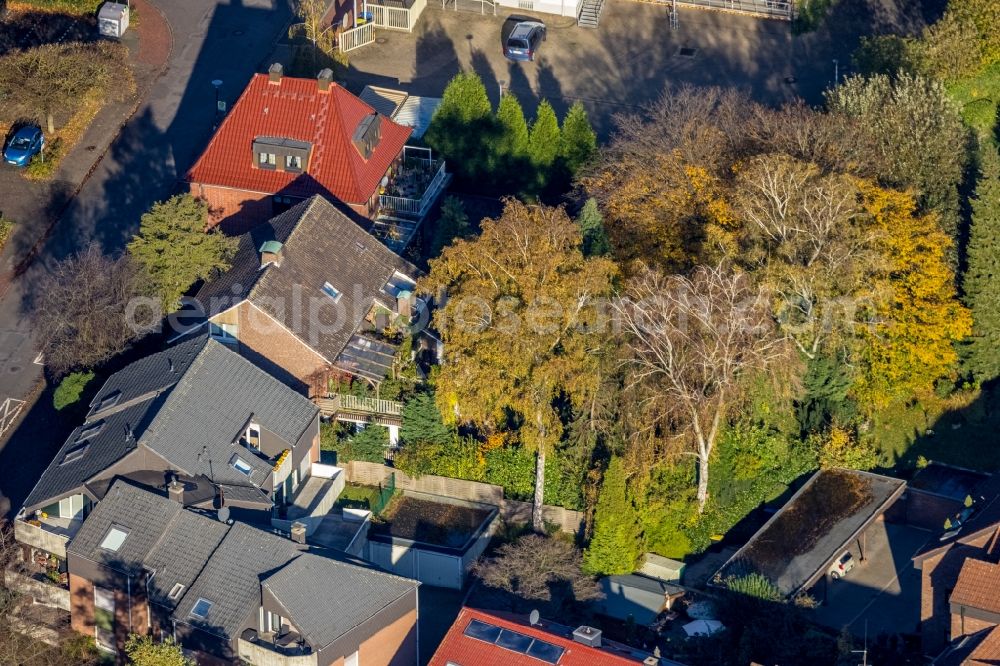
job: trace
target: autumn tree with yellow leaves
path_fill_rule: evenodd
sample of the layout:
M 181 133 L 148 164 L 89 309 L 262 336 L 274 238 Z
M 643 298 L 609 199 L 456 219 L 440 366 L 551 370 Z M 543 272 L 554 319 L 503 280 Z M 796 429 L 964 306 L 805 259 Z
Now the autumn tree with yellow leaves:
M 428 293 L 447 295 L 434 314 L 434 324 L 442 336 L 447 356 L 437 377 L 437 395 L 443 417 L 454 422 L 475 424 L 484 434 L 508 427 L 519 427 L 521 443 L 537 452 L 536 476 L 532 522 L 537 531 L 543 530 L 542 511 L 546 457 L 563 435 L 563 425 L 554 402 L 563 395 L 579 406 L 598 389 L 600 359 L 606 339 L 606 314 L 600 306 L 611 294 L 617 268 L 608 258 L 584 258 L 581 231 L 562 209 L 528 205 L 508 199 L 500 218 L 483 220 L 478 238 L 458 240 L 430 262 L 430 273 L 419 286 Z

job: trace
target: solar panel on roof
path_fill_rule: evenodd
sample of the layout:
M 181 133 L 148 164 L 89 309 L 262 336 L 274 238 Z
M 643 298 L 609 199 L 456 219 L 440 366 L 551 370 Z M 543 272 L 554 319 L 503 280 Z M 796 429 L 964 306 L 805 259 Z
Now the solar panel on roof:
M 537 659 L 556 665 L 564 652 L 564 648 L 556 645 L 535 639 L 531 646 L 527 650 L 526 654 Z
M 464 635 L 474 638 L 485 641 L 490 643 L 494 643 L 501 633 L 501 628 L 473 619 L 464 631 Z
M 463 632 L 466 636 L 494 644 L 499 647 L 530 656 L 546 663 L 557 664 L 564 652 L 564 648 L 509 629 L 499 627 L 479 620 L 473 619 Z
M 498 646 L 518 652 L 525 653 L 533 641 L 532 637 L 516 632 L 504 628 L 495 642 Z

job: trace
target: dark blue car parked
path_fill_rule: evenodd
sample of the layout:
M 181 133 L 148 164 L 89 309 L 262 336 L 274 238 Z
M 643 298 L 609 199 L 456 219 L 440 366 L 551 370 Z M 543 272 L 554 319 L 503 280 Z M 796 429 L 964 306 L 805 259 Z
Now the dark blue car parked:
M 45 143 L 42 131 L 37 126 L 26 126 L 17 131 L 8 143 L 3 152 L 3 158 L 6 163 L 19 167 L 27 166 L 33 156 L 41 152 Z

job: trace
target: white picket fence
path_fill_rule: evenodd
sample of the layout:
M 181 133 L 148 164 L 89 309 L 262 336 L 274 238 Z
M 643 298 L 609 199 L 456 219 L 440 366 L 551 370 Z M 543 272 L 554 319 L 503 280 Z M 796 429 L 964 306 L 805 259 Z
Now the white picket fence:
M 338 47 L 341 52 L 345 53 L 370 44 L 374 43 L 375 39 L 374 32 L 375 25 L 372 23 L 367 23 L 357 27 L 341 32 L 338 37 Z

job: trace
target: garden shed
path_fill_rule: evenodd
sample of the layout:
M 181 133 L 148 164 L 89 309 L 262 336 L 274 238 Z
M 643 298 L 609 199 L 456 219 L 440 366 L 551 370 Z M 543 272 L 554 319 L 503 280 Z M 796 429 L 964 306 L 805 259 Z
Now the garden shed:
M 112 38 L 120 38 L 124 35 L 129 25 L 130 11 L 129 5 L 113 2 L 106 2 L 101 7 L 98 13 L 98 22 L 99 32 L 102 36 Z
M 842 469 L 825 469 L 817 472 L 761 528 L 749 541 L 732 556 L 714 576 L 711 584 L 722 587 L 727 586 L 727 579 L 756 574 L 764 576 L 774 587 L 775 594 L 783 598 L 791 598 L 810 589 L 825 577 L 831 565 L 848 550 L 858 553 L 862 565 L 867 555 L 865 533 L 903 494 L 907 484 L 902 480 L 862 471 Z
M 597 611 L 607 616 L 624 621 L 630 618 L 639 625 L 650 625 L 661 611 L 670 610 L 674 601 L 684 595 L 684 590 L 679 586 L 654 578 L 638 574 L 608 576 L 601 578 L 599 582 L 604 598 L 596 603 Z

